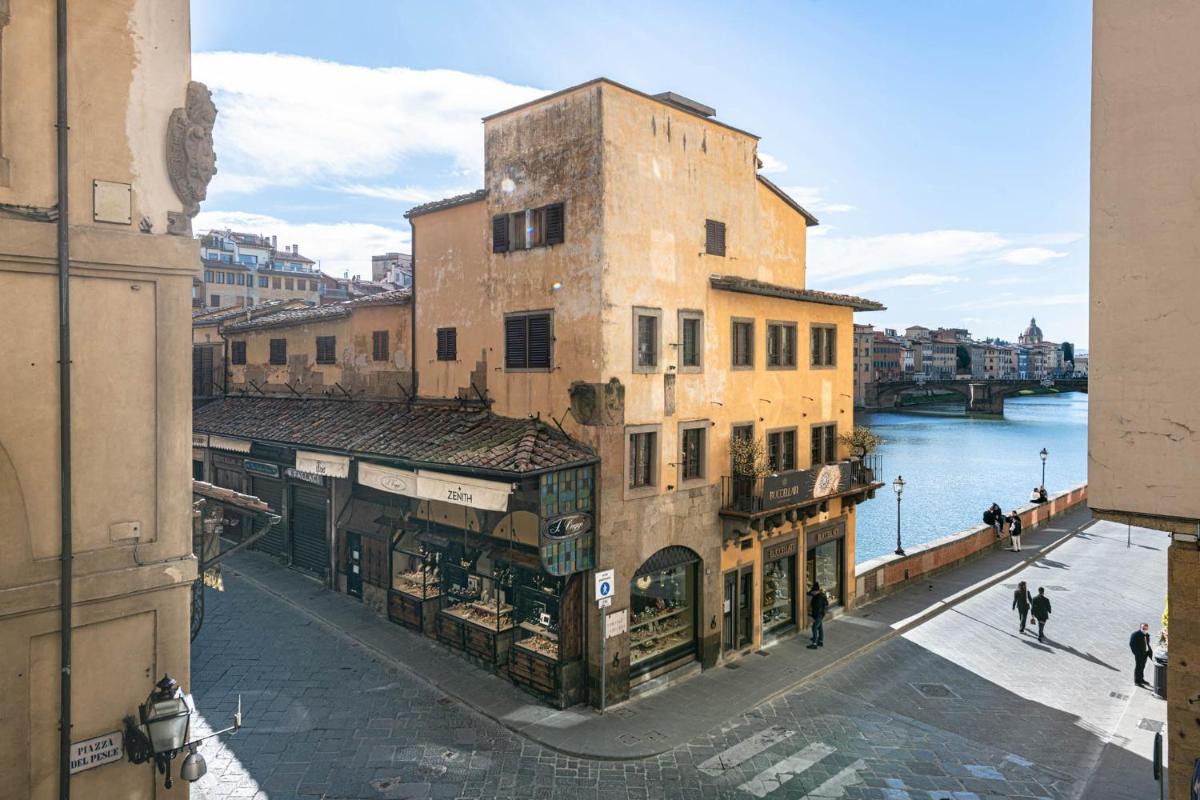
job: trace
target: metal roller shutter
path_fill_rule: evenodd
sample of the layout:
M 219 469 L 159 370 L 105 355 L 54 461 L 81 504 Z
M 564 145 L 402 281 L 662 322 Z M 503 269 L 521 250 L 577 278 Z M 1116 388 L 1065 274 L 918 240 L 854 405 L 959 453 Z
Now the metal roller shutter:
M 292 565 L 306 570 L 322 577 L 327 577 L 329 565 L 329 552 L 326 519 L 326 492 L 293 485 L 290 505 L 291 555 Z
M 283 486 L 282 481 L 254 476 L 250 479 L 252 484 L 251 493 L 268 504 L 273 513 L 282 514 Z M 285 551 L 285 536 L 284 523 L 281 521 L 252 546 L 262 551 L 281 556 Z

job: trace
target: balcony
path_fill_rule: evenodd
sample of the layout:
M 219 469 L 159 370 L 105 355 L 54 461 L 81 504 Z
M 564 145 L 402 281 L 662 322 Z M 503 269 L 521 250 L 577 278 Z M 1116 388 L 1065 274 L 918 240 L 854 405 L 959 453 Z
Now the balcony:
M 757 478 L 742 476 L 722 476 L 722 499 L 720 513 L 724 516 L 742 518 L 784 513 L 809 507 L 815 510 L 831 498 L 870 494 L 881 485 L 876 476 L 881 474 L 882 466 L 878 454 L 862 458 L 854 457 L 846 460 L 805 470 L 788 470 Z

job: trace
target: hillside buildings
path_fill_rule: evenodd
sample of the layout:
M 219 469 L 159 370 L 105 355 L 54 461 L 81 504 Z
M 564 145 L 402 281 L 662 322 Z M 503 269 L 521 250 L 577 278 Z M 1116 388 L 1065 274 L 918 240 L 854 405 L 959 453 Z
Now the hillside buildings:
M 387 309 L 362 300 L 219 325 L 230 354 L 228 395 L 195 411 L 197 467 L 223 486 L 234 482 L 274 496 L 289 518 L 272 551 L 411 628 L 509 677 L 552 704 L 607 703 L 739 657 L 806 624 L 805 588 L 817 579 L 834 605 L 853 606 L 855 509 L 879 484 L 868 463 L 851 455 L 836 437 L 853 427 L 854 312 L 881 309 L 877 302 L 805 288 L 806 229 L 818 221 L 757 171 L 757 137 L 716 120 L 713 109 L 671 93 L 651 96 L 600 78 L 485 119 L 485 188 L 412 209 L 415 290 Z M 376 359 L 380 331 L 391 349 Z M 323 525 L 328 537 L 320 548 L 313 531 Z
M 0 311 L 6 345 L 0 359 L 0 649 L 0 794 L 13 798 L 86 798 L 187 797 L 187 783 L 167 792 L 152 763 L 131 764 L 121 743 L 122 719 L 137 712 L 165 672 L 189 690 L 189 618 L 196 563 L 193 554 L 189 470 L 188 324 L 191 290 L 200 265 L 199 246 L 189 228 L 214 169 L 211 132 L 216 112 L 204 85 L 190 82 L 189 5 L 185 0 L 92 0 L 67 4 L 65 119 L 56 116 L 56 17 L 53 3 L 0 2 Z M 103 744 L 80 761 L 73 748 L 99 736 Z M 65 160 L 55 157 L 58 131 L 65 137 Z
M 1181 0 L 1168 0 L 1150 7 L 1099 1 L 1094 7 L 1091 203 L 1091 353 L 1097 371 L 1090 378 L 1088 500 L 1095 516 L 1172 532 L 1168 558 L 1169 619 L 1168 744 L 1168 784 L 1171 800 L 1193 797 L 1193 769 L 1200 756 L 1200 705 L 1200 541 L 1200 405 L 1195 401 L 1200 379 L 1193 365 L 1200 291 L 1195 280 L 1195 254 L 1200 245 L 1200 212 L 1196 192 L 1200 163 L 1200 142 L 1195 129 L 1200 52 L 1194 45 L 1200 27 L 1200 6 Z
M 205 309 L 251 306 L 274 300 L 301 300 L 315 305 L 320 301 L 321 277 L 315 262 L 299 253 L 299 245 L 293 244 L 279 250 L 276 236 L 214 230 L 200 237 L 203 269 L 193 288 L 193 307 Z

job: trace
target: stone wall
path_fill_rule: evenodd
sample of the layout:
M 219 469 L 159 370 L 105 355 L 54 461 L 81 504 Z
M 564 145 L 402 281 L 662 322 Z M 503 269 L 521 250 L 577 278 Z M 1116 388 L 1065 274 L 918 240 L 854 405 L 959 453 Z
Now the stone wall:
M 907 556 L 886 555 L 857 565 L 856 578 L 858 603 L 863 605 L 920 579 L 957 565 L 1001 546 L 1008 547 L 1008 535 L 997 541 L 992 526 L 981 524 L 940 539 L 907 548 Z M 1025 534 L 1031 532 L 1053 518 L 1085 504 L 1087 499 L 1087 483 L 1050 498 L 1048 503 L 1037 505 L 1029 504 L 1018 507 Z

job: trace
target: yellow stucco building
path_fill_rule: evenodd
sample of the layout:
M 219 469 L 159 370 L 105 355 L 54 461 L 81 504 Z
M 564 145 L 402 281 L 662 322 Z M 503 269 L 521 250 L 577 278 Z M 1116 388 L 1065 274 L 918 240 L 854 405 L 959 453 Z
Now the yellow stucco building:
M 485 118 L 485 189 L 412 209 L 418 390 L 426 397 L 486 396 L 497 414 L 551 420 L 599 454 L 596 569 L 615 571 L 611 606 L 600 612 L 589 587 L 586 617 L 589 697 L 599 703 L 601 613 L 617 617 L 606 645 L 607 701 L 743 654 L 807 625 L 805 589 L 818 577 L 833 604 L 853 605 L 855 504 L 873 492 L 874 476 L 835 440 L 853 426 L 853 312 L 881 309 L 872 301 L 804 289 L 806 235 L 815 219 L 758 171 L 757 137 L 716 120 L 714 110 L 671 93 L 650 96 L 601 78 Z M 733 436 L 759 441 L 769 463 L 768 475 L 732 476 L 730 446 Z
M 114 746 L 125 715 L 134 715 L 164 672 L 187 687 L 189 680 L 189 608 L 196 563 L 192 555 L 188 447 L 190 402 L 187 375 L 191 284 L 199 266 L 198 246 L 188 229 L 211 171 L 211 104 L 204 86 L 190 83 L 189 9 L 187 0 L 93 0 L 67 3 L 66 120 L 56 119 L 56 19 L 54 3 L 0 0 L 0 321 L 6 345 L 0 358 L 0 629 L 0 792 L 7 799 L 60 797 L 60 774 L 68 774 L 71 797 L 85 798 L 187 797 L 186 783 L 169 792 L 149 764 L 133 765 Z M 69 274 L 69 424 L 60 429 L 60 274 Z M 62 588 L 64 540 L 71 545 L 70 649 L 64 650 Z M 70 652 L 68 704 L 61 703 L 63 652 Z M 74 746 L 95 737 L 108 743 L 81 757 Z M 67 128 L 65 161 L 56 157 L 56 131 Z M 64 169 L 68 203 L 58 188 L 59 165 Z M 69 256 L 69 273 L 60 273 L 60 256 Z M 67 460 L 59 430 L 67 430 Z M 65 461 L 70 482 L 59 479 Z M 60 739 L 60 719 L 70 720 Z M 57 247 L 61 231 L 68 249 Z

